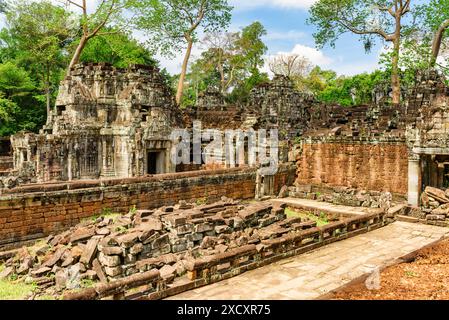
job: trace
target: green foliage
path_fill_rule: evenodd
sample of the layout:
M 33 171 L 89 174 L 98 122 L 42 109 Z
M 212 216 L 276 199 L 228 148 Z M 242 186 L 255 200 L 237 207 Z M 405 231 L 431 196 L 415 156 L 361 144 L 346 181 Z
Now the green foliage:
M 28 72 L 10 61 L 0 64 L 0 118 L 1 124 L 0 131 L 0 135 L 8 135 L 16 132 L 20 130 L 36 130 L 44 122 L 45 112 L 45 108 L 36 108 L 35 105 L 39 105 L 38 94 L 35 89 L 35 85 Z
M 311 212 L 296 209 L 292 208 L 286 208 L 285 211 L 286 216 L 287 214 L 287 218 L 297 217 L 305 219 L 308 219 L 317 222 L 317 226 L 320 227 L 329 224 L 329 221 L 327 216 L 326 213 L 322 212 L 317 216 Z
M 125 33 L 116 32 L 111 34 L 101 35 L 93 38 L 88 42 L 81 55 L 80 61 L 85 62 L 106 62 L 120 68 L 127 67 L 131 64 L 157 65 L 150 52 L 135 40 Z
M 148 47 L 154 52 L 160 52 L 167 56 L 172 57 L 175 52 L 180 52 L 184 47 L 186 43 L 186 34 L 193 39 L 194 43 L 198 41 L 198 28 L 200 27 L 205 32 L 210 32 L 220 30 L 226 28 L 230 22 L 232 7 L 228 5 L 227 0 L 133 0 L 130 6 L 136 14 L 135 24 L 138 29 L 142 30 L 149 36 Z
M 245 78 L 240 81 L 236 86 L 233 91 L 228 97 L 228 101 L 232 103 L 239 102 L 244 103 L 248 101 L 249 95 L 251 90 L 256 86 L 260 84 L 265 83 L 269 81 L 268 75 L 265 73 L 261 73 L 255 68 L 249 78 Z
M 260 22 L 257 21 L 242 29 L 241 35 L 236 41 L 236 45 L 239 50 L 239 54 L 246 64 L 246 68 L 252 76 L 259 74 L 259 67 L 262 67 L 264 65 L 264 61 L 263 57 L 266 52 L 268 48 L 262 40 L 262 37 L 268 33 L 264 27 Z
M 85 278 L 80 281 L 80 286 L 83 288 L 90 288 L 95 287 L 93 286 L 97 283 L 93 280 Z
M 266 34 L 266 30 L 260 22 L 255 22 L 243 28 L 240 32 L 229 34 L 222 34 L 218 33 L 209 35 L 207 38 L 221 38 L 223 41 L 209 41 L 209 48 L 191 65 L 190 70 L 187 76 L 188 85 L 184 95 L 185 105 L 195 105 L 199 93 L 203 92 L 209 87 L 214 87 L 220 90 L 231 103 L 246 101 L 251 90 L 255 86 L 269 80 L 267 73 L 261 73 L 259 70 L 264 64 L 263 56 L 266 54 L 267 48 L 261 38 Z M 233 88 L 232 92 L 228 92 L 228 88 Z
M 299 91 L 313 93 L 318 101 L 333 104 L 338 104 L 346 107 L 363 104 L 370 104 L 373 100 L 373 90 L 378 86 L 389 81 L 390 74 L 389 71 L 383 71 L 377 70 L 371 73 L 364 73 L 353 76 L 342 76 L 338 77 L 334 71 L 330 70 L 323 70 L 319 67 L 314 67 L 309 75 L 295 82 Z
M 72 53 L 79 42 L 80 36 L 78 22 L 83 19 L 61 6 L 55 5 L 49 0 L 38 1 L 24 0 L 17 0 L 9 5 L 5 13 L 5 25 L 0 32 L 0 136 L 10 135 L 22 130 L 36 132 L 45 124 L 47 111 L 51 109 L 54 104 L 60 82 L 63 78 Z M 144 64 L 155 65 L 155 61 L 147 49 L 125 33 L 115 32 L 115 29 L 103 28 L 107 33 L 91 38 L 81 57 L 81 61 L 96 62 L 108 62 L 118 67 L 125 67 L 131 64 Z M 96 25 L 107 13 L 105 4 L 102 9 L 89 16 L 88 26 Z M 119 11 L 115 10 L 112 15 L 117 15 Z M 166 71 L 164 71 L 165 77 L 169 83 Z M 114 17 L 117 21 L 120 17 Z
M 0 65 L 0 91 L 4 93 L 5 97 L 9 99 L 12 99 L 16 97 L 22 97 L 27 95 L 35 88 L 34 84 L 26 70 L 17 66 L 17 65 L 9 61 L 5 63 Z
M 0 300 L 17 300 L 24 299 L 26 295 L 32 292 L 36 289 L 36 284 L 32 283 L 33 284 L 26 284 L 22 281 L 15 280 L 9 279 L 0 280 Z M 2 270 L 4 266 L 0 265 L 0 273 Z
M 376 32 L 364 32 L 373 29 L 376 31 L 381 29 L 386 33 L 390 33 L 394 31 L 394 20 L 387 11 L 378 9 L 381 7 L 391 7 L 394 1 L 382 0 L 320 0 L 311 7 L 308 22 L 317 26 L 317 31 L 314 35 L 317 45 L 322 48 L 326 43 L 334 48 L 336 42 L 341 35 L 347 32 L 351 32 L 358 33 L 364 45 L 364 50 L 369 51 L 374 44 L 377 36 L 380 35 Z M 375 21 L 375 25 L 381 27 L 375 27 L 371 29 L 372 21 Z M 363 32 L 354 32 L 354 30 L 359 31 Z

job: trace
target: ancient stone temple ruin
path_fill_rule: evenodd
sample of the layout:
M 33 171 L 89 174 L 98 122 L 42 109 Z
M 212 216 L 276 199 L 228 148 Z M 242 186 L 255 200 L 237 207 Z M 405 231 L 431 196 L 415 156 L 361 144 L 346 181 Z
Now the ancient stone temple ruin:
M 409 150 L 408 163 L 408 195 L 409 203 L 416 205 L 420 204 L 420 197 L 426 187 L 445 188 L 449 188 L 449 89 L 446 85 L 443 77 L 434 71 L 431 71 L 424 74 L 420 74 L 417 80 L 417 86 L 413 91 L 410 97 L 408 105 L 409 118 L 415 117 L 416 121 L 409 121 L 407 128 L 407 142 Z
M 300 92 L 295 89 L 292 81 L 287 76 L 276 75 L 271 82 L 259 85 L 251 91 L 247 109 L 259 116 L 259 126 L 267 128 L 275 128 L 279 130 L 279 135 L 281 140 L 288 139 L 293 139 L 302 135 L 304 129 L 308 127 L 310 119 L 309 109 L 313 103 L 313 98 L 306 94 Z
M 38 182 L 81 179 L 97 179 L 101 177 L 130 177 L 161 173 L 174 172 L 175 168 L 169 160 L 171 144 L 169 137 L 172 128 L 180 126 L 179 113 L 172 96 L 156 68 L 143 66 L 133 66 L 127 69 L 117 69 L 105 64 L 91 65 L 80 65 L 70 73 L 61 84 L 55 108 L 48 118 L 47 123 L 39 134 L 25 133 L 18 133 L 11 138 L 14 155 L 14 168 L 19 169 L 31 165 Z

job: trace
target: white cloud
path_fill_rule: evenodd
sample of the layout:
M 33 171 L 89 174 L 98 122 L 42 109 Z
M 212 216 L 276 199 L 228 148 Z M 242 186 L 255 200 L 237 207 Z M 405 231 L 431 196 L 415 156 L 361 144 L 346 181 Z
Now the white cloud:
M 252 9 L 258 7 L 268 7 L 266 6 L 273 7 L 287 8 L 300 9 L 307 9 L 318 0 L 230 0 L 230 4 L 234 6 L 235 10 L 245 10 Z
M 271 76 L 273 75 L 269 68 L 268 62 L 274 57 L 278 55 L 297 55 L 302 56 L 306 58 L 314 65 L 318 65 L 322 67 L 328 67 L 335 61 L 327 56 L 321 51 L 315 48 L 299 44 L 296 44 L 293 49 L 289 52 L 279 52 L 275 54 L 267 56 L 265 59 L 265 64 L 261 71 L 266 72 Z
M 308 59 L 312 64 L 322 66 L 324 67 L 329 65 L 333 63 L 333 59 L 330 59 L 332 58 L 326 56 L 322 51 L 318 50 L 315 48 L 307 46 L 300 44 L 296 44 L 292 50 L 293 51 L 287 52 L 279 52 L 274 55 L 288 55 L 292 54 L 302 56 Z M 269 56 L 272 57 L 273 55 Z

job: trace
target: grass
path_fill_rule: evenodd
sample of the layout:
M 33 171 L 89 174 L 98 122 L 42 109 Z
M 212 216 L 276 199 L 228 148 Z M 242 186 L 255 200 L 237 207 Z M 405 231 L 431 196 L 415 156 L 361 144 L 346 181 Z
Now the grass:
M 329 224 L 328 218 L 324 212 L 321 213 L 320 216 L 317 216 L 313 213 L 301 210 L 302 211 L 297 211 L 291 208 L 286 208 L 285 211 L 287 218 L 298 217 L 303 218 L 307 218 L 311 220 L 316 222 L 318 227 L 323 226 Z
M 31 284 L 26 284 L 22 282 L 13 282 L 5 280 L 0 280 L 0 300 L 20 300 L 24 299 L 26 295 L 32 292 L 35 288 L 35 286 Z
M 0 300 L 19 300 L 24 299 L 26 295 L 32 292 L 36 288 L 35 284 L 26 284 L 21 281 L 12 281 L 4 279 L 0 281 Z M 0 272 L 4 270 L 4 265 L 0 265 Z

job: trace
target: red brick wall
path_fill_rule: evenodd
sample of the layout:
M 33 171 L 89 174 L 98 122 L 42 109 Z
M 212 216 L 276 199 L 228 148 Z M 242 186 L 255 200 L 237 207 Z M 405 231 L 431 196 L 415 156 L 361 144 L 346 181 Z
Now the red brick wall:
M 126 213 L 134 204 L 139 209 L 155 208 L 167 205 L 174 205 L 180 200 L 195 201 L 199 199 L 206 199 L 210 202 L 218 200 L 223 196 L 238 199 L 247 199 L 254 198 L 255 188 L 255 168 L 202 171 L 161 175 L 151 177 L 101 181 L 80 181 L 68 183 L 59 183 L 23 186 L 12 190 L 0 197 L 0 248 L 9 243 L 18 242 L 45 236 L 68 228 L 76 224 L 82 219 L 101 213 L 106 207 L 114 212 Z M 293 184 L 295 168 L 281 168 L 276 178 L 278 182 L 275 186 L 278 192 L 283 182 Z
M 399 194 L 407 194 L 408 154 L 406 143 L 380 143 L 376 144 L 364 143 L 307 143 L 303 145 L 303 149 L 297 164 L 297 178 L 296 182 L 300 184 L 309 184 L 331 186 L 345 186 L 360 189 L 378 191 L 387 191 Z

